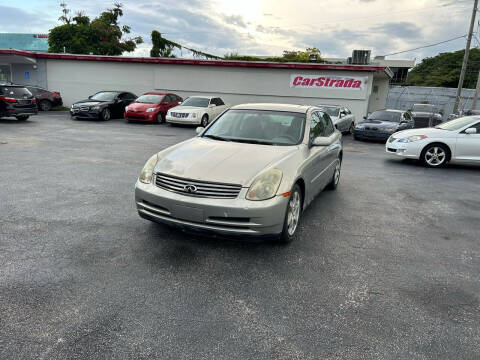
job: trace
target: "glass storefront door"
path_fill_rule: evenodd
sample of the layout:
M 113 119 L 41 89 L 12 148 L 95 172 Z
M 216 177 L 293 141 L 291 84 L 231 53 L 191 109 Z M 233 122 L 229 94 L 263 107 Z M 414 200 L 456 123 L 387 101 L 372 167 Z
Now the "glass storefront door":
M 9 65 L 4 65 L 0 64 L 0 81 L 11 81 L 11 66 Z

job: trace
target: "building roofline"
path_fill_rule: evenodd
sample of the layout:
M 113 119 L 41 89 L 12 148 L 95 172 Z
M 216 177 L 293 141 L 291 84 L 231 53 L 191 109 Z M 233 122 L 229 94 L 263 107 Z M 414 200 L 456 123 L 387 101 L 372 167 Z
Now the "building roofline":
M 135 63 L 164 64 L 191 65 L 210 66 L 233 67 L 258 68 L 298 69 L 299 70 L 331 70 L 348 71 L 371 72 L 384 72 L 387 76 L 391 77 L 391 71 L 387 66 L 371 65 L 333 64 L 276 62 L 252 61 L 213 60 L 184 59 L 176 58 L 161 58 L 139 57 L 110 56 L 90 55 L 62 54 L 36 52 L 10 49 L 0 49 L 0 54 L 5 54 L 40 58 L 45 59 L 88 61 Z

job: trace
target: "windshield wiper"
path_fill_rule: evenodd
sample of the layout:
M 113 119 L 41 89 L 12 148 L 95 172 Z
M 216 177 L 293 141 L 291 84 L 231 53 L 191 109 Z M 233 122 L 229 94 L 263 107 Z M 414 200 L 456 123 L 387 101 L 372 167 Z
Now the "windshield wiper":
M 209 134 L 205 135 L 203 137 L 212 139 L 222 141 L 232 141 L 229 139 L 218 136 Z
M 231 141 L 243 143 L 259 144 L 266 145 L 274 145 L 274 143 L 265 141 L 258 140 L 252 139 L 232 139 Z

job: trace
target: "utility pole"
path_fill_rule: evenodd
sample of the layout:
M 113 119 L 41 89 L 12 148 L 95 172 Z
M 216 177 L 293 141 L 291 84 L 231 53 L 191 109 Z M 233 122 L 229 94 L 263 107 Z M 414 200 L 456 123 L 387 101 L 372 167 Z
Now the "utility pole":
M 472 109 L 473 111 L 476 107 L 479 94 L 480 90 L 480 70 L 479 73 L 477 80 L 476 87 L 472 103 Z
M 463 84 L 469 56 L 470 46 L 472 37 L 478 2 L 478 0 L 474 0 L 474 4 L 471 19 L 470 25 L 465 51 L 463 62 L 458 85 L 453 111 L 455 114 L 458 110 Z

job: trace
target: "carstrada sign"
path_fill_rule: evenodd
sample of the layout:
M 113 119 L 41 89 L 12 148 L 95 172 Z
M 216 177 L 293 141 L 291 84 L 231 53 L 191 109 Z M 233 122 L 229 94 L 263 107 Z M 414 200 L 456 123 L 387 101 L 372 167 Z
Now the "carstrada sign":
M 365 88 L 367 77 L 347 77 L 343 76 L 321 75 L 307 75 L 291 74 L 290 81 L 290 88 L 309 88 L 313 89 L 317 88 L 326 89 L 336 89 L 359 90 L 364 90 Z

